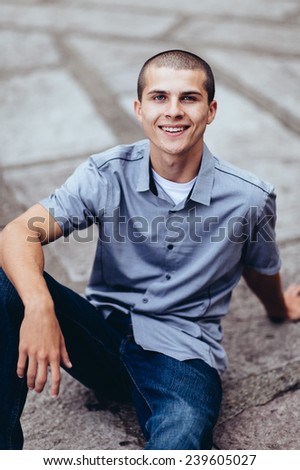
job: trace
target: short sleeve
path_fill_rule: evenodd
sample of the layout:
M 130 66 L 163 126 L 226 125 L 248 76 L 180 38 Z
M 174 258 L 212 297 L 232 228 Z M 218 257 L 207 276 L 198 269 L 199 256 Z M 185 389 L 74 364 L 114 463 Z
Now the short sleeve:
M 100 212 L 100 208 L 105 206 L 106 192 L 106 184 L 105 179 L 101 176 L 95 163 L 91 158 L 78 167 L 62 186 L 47 198 L 40 200 L 39 203 L 48 210 L 60 226 L 63 232 L 64 236 L 67 236 L 75 230 L 81 230 L 96 222 Z
M 263 274 L 272 275 L 277 273 L 280 269 L 281 264 L 279 250 L 276 241 L 275 227 L 276 221 L 276 196 L 274 192 L 267 195 L 265 203 L 262 209 L 255 207 L 251 207 L 249 221 L 249 231 L 246 243 L 245 244 L 243 254 L 243 264 Z

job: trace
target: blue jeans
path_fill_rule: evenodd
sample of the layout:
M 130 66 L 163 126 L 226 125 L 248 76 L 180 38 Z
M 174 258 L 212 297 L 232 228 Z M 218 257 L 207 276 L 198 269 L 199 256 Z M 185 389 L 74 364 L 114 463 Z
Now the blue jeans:
M 55 305 L 55 310 L 65 339 L 66 345 L 73 367 L 67 370 L 73 377 L 105 398 L 117 400 L 133 400 L 139 422 L 147 442 L 145 449 L 169 450 L 174 449 L 210 449 L 212 445 L 212 431 L 218 417 L 221 399 L 221 382 L 217 371 L 199 359 L 180 361 L 159 353 L 143 350 L 134 340 L 129 316 L 114 311 L 106 321 L 97 309 L 81 296 L 55 281 L 52 277 L 45 273 L 45 278 Z M 24 312 L 23 305 L 17 293 L 3 271 L 0 268 L 0 449 L 21 449 L 23 445 L 23 435 L 20 423 L 20 417 L 25 403 L 27 392 L 26 378 L 21 379 L 16 376 L 19 331 Z

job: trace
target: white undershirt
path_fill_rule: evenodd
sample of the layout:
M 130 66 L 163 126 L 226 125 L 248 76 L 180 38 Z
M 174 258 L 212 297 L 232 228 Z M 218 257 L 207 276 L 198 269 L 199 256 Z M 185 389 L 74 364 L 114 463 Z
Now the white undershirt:
M 162 177 L 152 169 L 154 181 L 161 186 L 163 190 L 167 193 L 176 205 L 182 201 L 186 199 L 192 188 L 194 184 L 197 177 L 190 181 L 186 183 L 179 183 L 168 180 Z

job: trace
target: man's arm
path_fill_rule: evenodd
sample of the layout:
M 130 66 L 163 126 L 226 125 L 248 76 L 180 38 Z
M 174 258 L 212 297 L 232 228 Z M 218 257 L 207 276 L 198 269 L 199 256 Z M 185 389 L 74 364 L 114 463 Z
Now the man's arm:
M 45 208 L 38 204 L 8 224 L 0 235 L 0 264 L 15 287 L 24 305 L 24 319 L 21 325 L 19 347 L 19 356 L 17 368 L 18 377 L 23 377 L 27 368 L 27 381 L 29 389 L 33 389 L 38 392 L 42 391 L 47 380 L 48 366 L 50 365 L 52 378 L 51 395 L 58 396 L 60 380 L 60 364 L 61 360 L 67 367 L 72 367 L 66 350 L 64 340 L 55 313 L 52 299 L 43 276 L 44 264 L 44 257 L 42 245 L 50 242 L 58 238 L 63 234 L 57 223 Z
M 294 284 L 284 291 L 283 292 L 280 274 L 270 275 L 262 274 L 250 268 L 246 267 L 243 272 L 243 276 L 247 284 L 260 300 L 265 308 L 268 316 L 272 321 L 277 322 L 288 320 L 300 320 L 300 284 Z

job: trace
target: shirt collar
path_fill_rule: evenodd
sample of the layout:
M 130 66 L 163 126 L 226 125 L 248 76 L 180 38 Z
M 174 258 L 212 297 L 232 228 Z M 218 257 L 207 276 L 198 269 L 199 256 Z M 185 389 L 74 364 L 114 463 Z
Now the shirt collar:
M 143 148 L 141 152 L 143 156 L 140 163 L 139 173 L 136 188 L 138 192 L 142 192 L 150 190 L 151 175 L 150 168 L 150 146 L 149 141 L 145 140 L 144 142 L 143 140 Z
M 200 169 L 195 184 L 191 193 L 190 199 L 194 201 L 208 206 L 210 204 L 214 179 L 214 158 L 206 145 L 204 144 Z M 150 170 L 150 148 L 149 141 L 144 141 L 143 152 L 143 157 L 141 160 L 138 179 L 136 188 L 138 192 L 142 192 L 152 190 L 155 185 L 152 174 Z
M 214 171 L 215 167 L 214 162 L 214 158 L 205 143 L 203 149 L 203 154 L 200 169 L 196 181 L 191 194 L 190 199 L 201 204 L 209 206 L 211 201 L 212 191 L 214 179 Z

